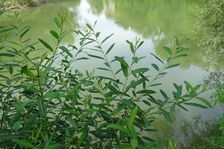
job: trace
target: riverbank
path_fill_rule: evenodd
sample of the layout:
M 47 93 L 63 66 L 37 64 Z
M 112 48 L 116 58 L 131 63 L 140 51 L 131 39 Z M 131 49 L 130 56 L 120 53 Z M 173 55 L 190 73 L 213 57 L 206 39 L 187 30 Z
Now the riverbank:
M 26 7 L 33 7 L 37 6 L 39 2 L 37 1 L 39 0 L 10 0 L 8 1 L 4 0 L 0 0 L 0 8 L 7 9 L 20 9 Z
M 28 7 L 36 7 L 41 4 L 52 2 L 58 1 L 56 0 L 0 0 L 0 8 L 3 9 L 22 9 Z

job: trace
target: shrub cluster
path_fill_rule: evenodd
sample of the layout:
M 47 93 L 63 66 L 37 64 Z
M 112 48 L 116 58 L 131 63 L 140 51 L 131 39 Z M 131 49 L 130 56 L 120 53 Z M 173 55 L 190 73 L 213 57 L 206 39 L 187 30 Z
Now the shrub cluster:
M 139 57 L 138 53 L 141 49 L 143 42 L 139 39 L 133 42 L 126 40 L 132 55 L 130 64 L 125 57 L 115 56 L 112 60 L 108 56 L 113 49 L 115 44 L 108 46 L 108 42 L 112 34 L 105 38 L 101 37 L 100 32 L 96 32 L 93 25 L 87 24 L 85 31 L 77 30 L 64 31 L 64 22 L 66 18 L 66 14 L 60 14 L 53 19 L 58 30 L 51 30 L 50 34 L 55 42 L 56 46 L 51 45 L 43 39 L 33 40 L 26 35 L 31 31 L 30 27 L 17 24 L 4 26 L 0 26 L 0 96 L 0 148 L 42 148 L 46 149 L 61 148 L 144 148 L 157 148 L 162 145 L 154 138 L 150 138 L 155 131 L 152 124 L 156 118 L 163 117 L 171 123 L 177 107 L 187 110 L 187 106 L 194 106 L 204 108 L 211 107 L 210 103 L 199 95 L 206 90 L 203 86 L 199 85 L 194 86 L 187 82 L 183 85 L 174 84 L 174 90 L 170 96 L 163 90 L 159 88 L 163 85 L 159 82 L 162 77 L 166 76 L 168 70 L 179 65 L 175 63 L 175 59 L 186 56 L 186 49 L 181 46 L 178 41 L 176 47 L 172 49 L 167 47 L 163 47 L 169 57 L 165 61 L 153 54 L 160 64 L 144 64 L 143 67 L 139 67 L 142 59 L 146 59 L 146 57 Z M 80 61 L 84 62 L 90 59 L 99 60 L 103 66 L 84 71 L 78 70 L 74 67 L 74 63 Z M 72 33 L 76 34 L 79 41 L 76 45 L 69 45 L 65 46 L 62 42 L 64 37 Z M 153 70 L 156 72 L 156 76 L 151 76 Z M 120 65 L 117 71 L 114 65 Z M 15 13 L 16 18 L 21 14 Z

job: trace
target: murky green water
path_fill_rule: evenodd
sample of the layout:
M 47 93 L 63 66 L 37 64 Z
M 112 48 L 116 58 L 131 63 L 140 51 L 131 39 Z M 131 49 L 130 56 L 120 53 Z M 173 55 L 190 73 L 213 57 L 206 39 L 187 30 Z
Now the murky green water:
M 72 0 L 70 1 L 66 1 L 46 4 L 36 8 L 25 9 L 23 21 L 24 24 L 32 26 L 32 32 L 28 35 L 34 39 L 41 37 L 52 44 L 54 43 L 49 33 L 49 29 L 55 29 L 56 27 L 53 23 L 53 17 L 60 11 L 68 11 L 69 13 L 68 19 L 66 23 L 66 28 L 82 28 L 87 23 L 93 23 L 97 20 L 96 30 L 102 32 L 102 35 L 108 35 L 112 33 L 116 34 L 111 38 L 111 43 L 115 41 L 116 45 L 110 57 L 111 58 L 116 55 L 131 57 L 125 40 L 134 40 L 136 36 L 142 38 L 145 42 L 139 55 L 147 56 L 148 60 L 143 63 L 144 67 L 155 61 L 150 54 L 151 52 L 165 59 L 166 54 L 162 47 L 165 46 L 172 46 L 174 43 L 175 36 L 180 39 L 185 38 L 190 38 L 183 46 L 189 47 L 188 57 L 182 59 L 180 68 L 174 69 L 170 71 L 167 77 L 162 80 L 163 84 L 163 89 L 169 92 L 173 90 L 172 82 L 183 83 L 184 80 L 194 83 L 200 83 L 207 74 L 207 70 L 209 66 L 206 60 L 206 49 L 202 49 L 198 47 L 196 42 L 197 36 L 194 29 L 195 17 L 198 12 L 200 5 L 199 1 L 193 0 L 113 0 Z M 176 126 L 180 126 L 184 119 L 190 119 L 197 113 L 208 119 L 214 118 L 214 115 L 218 115 L 217 110 L 198 110 L 191 108 L 189 113 L 183 112 L 177 114 Z M 85 63 L 79 63 L 74 67 L 89 69 L 98 65 L 102 65 L 98 62 L 90 61 Z M 76 39 L 75 34 L 74 36 L 70 35 L 66 40 L 66 42 L 75 43 Z M 7 23 L 11 21 L 9 18 L 3 18 L 0 22 L 3 23 Z M 177 127 L 174 134 L 179 136 L 179 131 Z M 203 95 L 209 99 L 210 93 Z

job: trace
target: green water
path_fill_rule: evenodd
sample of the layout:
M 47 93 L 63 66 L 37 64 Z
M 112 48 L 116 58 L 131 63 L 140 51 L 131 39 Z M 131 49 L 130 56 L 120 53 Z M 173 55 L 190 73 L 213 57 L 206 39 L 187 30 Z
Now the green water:
M 165 46 L 173 46 L 174 44 L 175 36 L 179 39 L 188 38 L 190 39 L 183 45 L 189 48 L 188 57 L 182 59 L 180 68 L 174 69 L 170 71 L 168 76 L 162 80 L 164 90 L 173 91 L 172 82 L 183 83 L 184 80 L 194 83 L 200 83 L 207 74 L 206 70 L 210 67 L 206 60 L 206 49 L 199 48 L 196 41 L 198 36 L 194 28 L 195 21 L 197 18 L 195 17 L 199 10 L 200 6 L 199 1 L 193 0 L 73 0 L 54 3 L 45 4 L 35 8 L 28 8 L 23 11 L 23 23 L 32 27 L 32 31 L 27 35 L 34 39 L 43 38 L 51 44 L 55 44 L 49 33 L 50 29 L 56 29 L 56 27 L 53 23 L 53 19 L 59 11 L 68 11 L 68 19 L 66 23 L 66 28 L 78 29 L 84 27 L 86 23 L 93 23 L 97 20 L 96 31 L 101 31 L 103 36 L 115 33 L 111 40 L 111 44 L 115 41 L 116 45 L 110 57 L 112 59 L 114 55 L 126 56 L 126 58 L 131 57 L 125 40 L 133 40 L 137 37 L 141 37 L 145 42 L 139 55 L 145 56 L 149 59 L 141 64 L 145 67 L 150 66 L 150 63 L 155 61 L 149 53 L 154 53 L 162 58 L 167 56 L 162 47 Z M 201 110 L 191 109 L 189 113 L 181 112 L 177 115 L 177 120 L 174 125 L 181 125 L 182 120 L 192 118 L 194 114 L 200 114 L 206 118 L 211 119 L 208 115 L 216 115 L 219 113 L 215 110 L 211 111 L 207 110 Z M 83 70 L 92 68 L 102 64 L 93 60 L 88 62 L 75 64 L 75 67 Z M 65 43 L 76 43 L 76 35 L 71 35 L 66 38 Z M 0 23 L 8 23 L 14 21 L 7 17 L 0 20 Z M 210 97 L 210 94 L 205 94 L 206 99 Z M 179 130 L 175 130 L 175 134 L 179 134 Z

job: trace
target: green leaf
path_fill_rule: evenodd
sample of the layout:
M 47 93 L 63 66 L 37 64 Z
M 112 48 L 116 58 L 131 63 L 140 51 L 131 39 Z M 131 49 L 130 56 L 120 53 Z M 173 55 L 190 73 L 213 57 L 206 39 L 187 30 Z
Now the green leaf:
M 133 126 L 137 112 L 138 112 L 138 107 L 136 106 L 131 112 L 130 116 L 128 120 L 128 126 L 129 128 Z
M 101 43 L 102 44 L 105 42 L 114 35 L 113 33 L 111 34 L 104 39 L 103 40 Z
M 100 35 L 100 32 L 97 32 L 96 35 L 97 39 Z
M 123 73 L 126 78 L 128 75 L 128 70 L 129 66 L 125 60 L 124 59 L 124 58 L 116 56 L 115 55 L 115 59 L 120 62 Z
M 27 32 L 31 29 L 29 28 L 27 28 L 20 36 L 21 39 L 26 33 L 29 33 Z
M 173 121 L 169 113 L 163 110 L 162 110 L 164 118 L 169 122 L 172 123 Z
M 151 94 L 155 94 L 156 92 L 152 90 L 141 90 L 135 93 L 138 94 L 148 94 L 146 95 Z
M 0 57 L 15 57 L 15 55 L 7 53 L 0 53 Z
M 6 141 L 19 138 L 24 137 L 22 136 L 11 134 L 4 134 L 0 133 L 0 140 L 2 141 Z
M 181 46 L 180 45 L 179 41 L 177 37 L 175 37 L 175 41 L 177 46 Z
M 130 49 L 133 54 L 135 53 L 135 49 L 133 43 L 127 40 L 126 41 L 129 45 Z
M 133 149 L 131 148 L 133 147 L 128 144 L 121 144 L 117 146 L 116 145 L 115 149 Z
M 140 60 L 145 58 L 147 57 L 132 57 L 133 62 L 137 64 Z
M 60 149 L 65 147 L 61 144 L 47 144 L 47 145 L 46 147 L 45 145 L 43 149 Z
M 194 97 L 197 99 L 201 101 L 209 107 L 212 108 L 212 107 L 211 103 L 207 100 L 201 97 Z
M 176 92 L 173 92 L 174 97 L 176 100 L 177 101 L 181 98 L 182 92 L 182 85 L 178 86 L 177 84 L 173 83 L 174 87 L 176 88 Z
M 136 87 L 144 82 L 144 79 L 142 79 L 135 81 L 136 80 L 132 80 L 128 86 L 127 85 L 126 92 L 131 88 L 136 88 Z
M 165 63 L 160 59 L 160 58 L 155 55 L 156 54 L 151 53 L 152 57 L 153 56 L 159 61 L 163 64 Z
M 52 47 L 46 42 L 41 39 L 38 40 L 49 50 L 53 52 L 54 51 Z
M 188 103 L 183 103 L 190 106 L 192 106 L 202 108 L 207 109 L 207 107 L 203 105 L 197 103 L 187 102 Z
M 193 91 L 194 89 L 194 88 L 189 82 L 185 81 L 184 81 L 186 88 L 187 91 Z
M 153 64 L 155 63 L 151 64 L 155 70 L 159 71 L 159 67 L 155 64 Z
M 128 127 L 130 128 L 129 129 L 131 136 L 130 142 L 133 149 L 137 149 L 136 148 L 138 144 L 137 135 L 133 125 Z
M 128 130 L 124 127 L 121 126 L 117 124 L 110 124 L 106 126 L 108 127 L 106 128 L 109 128 L 121 131 L 121 132 L 128 133 Z
M 172 64 L 174 65 L 170 65 L 165 68 L 168 69 L 179 66 L 181 64 Z
M 76 61 L 81 60 L 88 60 L 90 58 L 84 57 L 79 57 L 81 58 L 77 58 Z
M 139 45 L 136 47 L 139 48 L 143 45 L 144 41 L 141 41 Z
M 179 55 L 178 55 L 172 58 L 174 58 L 175 59 L 181 57 L 185 57 L 189 55 L 187 54 L 181 54 Z
M 101 57 L 96 55 L 88 54 L 87 53 L 88 56 L 99 59 L 103 60 L 105 59 Z
M 83 143 L 86 138 L 87 134 L 86 136 L 86 132 L 83 132 L 79 138 L 78 145 L 79 146 Z
M 163 84 L 161 83 L 156 83 L 149 86 L 151 86 L 151 87 L 155 86 L 159 86 Z
M 10 79 L 6 76 L 0 74 L 0 79 L 1 77 L 7 79 L 8 80 Z
M 172 55 L 172 50 L 168 47 L 164 47 L 164 50 L 170 55 Z
M 72 58 L 73 56 L 68 49 L 64 46 L 60 46 L 59 49 L 60 49 L 64 52 L 70 57 Z
M 105 68 L 97 67 L 96 69 L 107 71 L 111 71 L 109 69 Z
M 131 140 L 130 140 L 132 148 L 135 149 L 137 147 L 138 143 L 137 136 L 135 139 L 131 138 Z
M 93 29 L 91 25 L 87 23 L 86 25 L 92 32 Z
M 56 31 L 51 30 L 50 33 L 51 35 L 57 39 L 59 39 L 59 36 Z
M 144 73 L 150 70 L 147 68 L 139 68 L 132 71 L 133 74 L 140 73 Z
M 109 83 L 108 86 L 109 89 L 116 94 L 120 94 L 122 92 L 119 91 L 113 86 Z
M 149 79 L 141 73 L 138 74 L 140 75 L 143 80 L 144 78 L 144 80 L 149 82 Z
M 29 148 L 33 149 L 36 147 L 30 142 L 32 141 L 26 140 L 15 140 L 13 141 L 21 147 L 19 148 Z
M 14 123 L 12 127 L 13 129 L 17 131 L 18 130 L 21 128 L 22 128 L 23 121 L 22 123 L 22 121 L 18 121 Z
M 142 101 L 147 105 L 151 107 L 153 105 L 151 103 L 145 100 Z
M 9 68 L 9 72 L 12 76 L 13 72 L 13 67 L 10 66 Z
M 148 100 L 157 105 L 162 106 L 157 100 L 151 97 L 146 99 L 148 99 Z
M 33 72 L 27 69 L 22 71 L 24 72 L 23 73 L 27 76 L 33 78 L 37 77 L 33 74 Z
M 61 28 L 61 24 L 58 19 L 58 17 L 57 19 L 55 16 L 54 21 L 58 28 Z
M 160 88 L 160 92 L 165 99 L 168 100 L 169 98 L 167 94 L 162 90 Z
M 1 9 L 0 10 L 0 16 L 5 13 L 5 10 Z
M 106 55 L 110 53 L 110 52 L 113 48 L 115 44 L 114 42 L 109 48 L 106 53 Z

